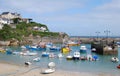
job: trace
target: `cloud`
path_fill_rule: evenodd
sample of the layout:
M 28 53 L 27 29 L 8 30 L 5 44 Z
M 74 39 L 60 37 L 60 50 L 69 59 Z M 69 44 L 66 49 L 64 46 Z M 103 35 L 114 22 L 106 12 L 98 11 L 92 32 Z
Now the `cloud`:
M 82 7 L 82 4 L 81 3 L 77 3 L 77 2 L 73 0 L 69 1 L 68 0 L 64 1 L 65 0 L 58 0 L 60 1 L 56 0 L 36 0 L 32 1 L 28 0 L 4 0 L 3 3 L 5 3 L 6 7 L 4 7 L 8 9 L 10 8 L 14 9 L 12 8 L 18 9 L 29 12 L 42 13 L 54 12 L 64 10 L 71 8 L 78 7 Z

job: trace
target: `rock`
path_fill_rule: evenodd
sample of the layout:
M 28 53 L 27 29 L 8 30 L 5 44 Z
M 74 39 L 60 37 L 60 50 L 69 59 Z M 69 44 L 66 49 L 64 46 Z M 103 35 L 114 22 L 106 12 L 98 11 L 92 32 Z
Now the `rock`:
M 8 46 L 10 43 L 10 41 L 0 41 L 0 46 Z

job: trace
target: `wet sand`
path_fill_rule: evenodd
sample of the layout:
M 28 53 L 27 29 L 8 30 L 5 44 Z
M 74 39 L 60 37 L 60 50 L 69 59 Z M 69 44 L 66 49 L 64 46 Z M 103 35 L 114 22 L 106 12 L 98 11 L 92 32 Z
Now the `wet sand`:
M 49 74 L 41 74 L 41 71 L 45 69 L 39 67 L 33 68 L 31 70 L 31 66 L 27 67 L 23 66 L 19 65 L 21 66 L 12 64 L 4 63 L 0 63 L 0 76 L 118 76 L 120 75 L 113 74 L 95 73 L 81 72 L 76 72 L 64 71 L 55 69 L 57 70 L 53 73 Z

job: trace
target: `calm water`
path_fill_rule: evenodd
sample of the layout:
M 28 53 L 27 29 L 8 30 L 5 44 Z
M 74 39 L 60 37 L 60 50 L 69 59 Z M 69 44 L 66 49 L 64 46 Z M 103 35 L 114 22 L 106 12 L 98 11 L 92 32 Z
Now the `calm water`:
M 38 56 L 41 57 L 41 61 L 40 59 L 40 62 L 32 62 L 33 64 L 33 65 L 37 66 L 41 66 L 42 68 L 47 67 L 47 64 L 51 61 L 55 62 L 56 64 L 56 68 L 59 70 L 75 71 L 79 72 L 83 71 L 81 72 L 92 72 L 101 73 L 99 72 L 104 73 L 111 73 L 120 74 L 120 69 L 117 69 L 116 67 L 119 63 L 120 65 L 120 62 L 116 63 L 114 63 L 110 61 L 111 57 L 112 57 L 114 56 L 106 55 L 99 55 L 95 53 L 91 53 L 91 49 L 90 51 L 91 45 L 87 44 L 84 45 L 86 45 L 88 49 L 87 53 L 89 54 L 96 55 L 99 57 L 99 61 L 67 61 L 65 57 L 66 55 L 61 59 L 55 58 L 50 58 L 44 57 L 44 58 L 42 57 L 41 56 L 42 51 L 36 51 L 38 52 Z M 28 56 L 12 55 L 13 54 L 9 55 L 0 53 L 0 61 L 3 62 L 1 61 L 17 64 L 24 65 L 24 62 L 27 61 L 32 61 L 33 58 L 38 57 L 36 56 Z M 73 49 L 71 50 L 73 51 L 69 54 L 73 54 L 73 52 L 77 50 L 79 51 L 80 46 L 74 46 L 69 48 Z M 20 48 L 16 47 L 12 47 L 13 50 L 17 50 L 20 51 Z M 120 48 L 118 48 L 118 52 L 119 54 L 117 56 L 120 60 Z M 57 54 L 60 52 L 55 52 L 53 53 Z M 80 54 L 83 55 L 87 55 L 85 54 Z

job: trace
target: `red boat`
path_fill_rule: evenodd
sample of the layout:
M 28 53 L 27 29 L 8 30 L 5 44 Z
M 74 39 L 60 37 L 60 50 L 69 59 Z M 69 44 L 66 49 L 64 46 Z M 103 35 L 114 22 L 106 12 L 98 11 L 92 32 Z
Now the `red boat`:
M 120 64 L 116 67 L 119 69 L 120 69 Z

